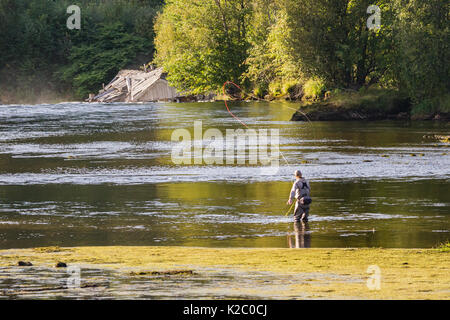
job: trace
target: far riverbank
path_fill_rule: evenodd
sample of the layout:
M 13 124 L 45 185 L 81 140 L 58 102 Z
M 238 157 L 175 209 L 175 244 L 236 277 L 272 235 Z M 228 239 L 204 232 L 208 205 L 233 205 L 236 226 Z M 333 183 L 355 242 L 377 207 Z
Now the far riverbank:
M 450 121 L 450 108 L 448 105 L 448 99 L 444 98 L 440 99 L 438 107 L 430 108 L 432 107 L 423 108 L 413 104 L 410 98 L 394 91 L 384 90 L 368 90 L 364 92 L 347 92 L 309 103 L 304 103 L 292 117 L 292 121 L 304 121 L 308 119 L 310 121 L 352 121 L 403 120 L 425 120 L 446 121 Z

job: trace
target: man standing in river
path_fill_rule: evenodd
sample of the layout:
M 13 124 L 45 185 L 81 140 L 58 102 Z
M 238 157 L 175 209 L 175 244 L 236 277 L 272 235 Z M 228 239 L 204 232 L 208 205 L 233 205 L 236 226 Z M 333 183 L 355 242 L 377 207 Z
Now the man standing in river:
M 294 213 L 294 218 L 296 222 L 302 221 L 307 223 L 309 214 L 309 203 L 306 203 L 305 200 L 306 198 L 310 200 L 310 186 L 307 180 L 303 178 L 300 170 L 298 170 L 294 173 L 296 180 L 293 185 L 291 190 L 289 199 L 287 203 L 291 205 L 294 200 L 296 201 Z

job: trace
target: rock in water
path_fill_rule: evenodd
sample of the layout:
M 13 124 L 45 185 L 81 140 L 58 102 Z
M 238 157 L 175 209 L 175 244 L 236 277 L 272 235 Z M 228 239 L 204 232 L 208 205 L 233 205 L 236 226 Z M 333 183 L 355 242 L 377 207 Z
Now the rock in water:
M 58 262 L 55 267 L 58 268 L 67 268 L 67 264 L 63 262 Z
M 34 265 L 30 262 L 19 261 L 18 264 L 18 266 L 32 266 Z

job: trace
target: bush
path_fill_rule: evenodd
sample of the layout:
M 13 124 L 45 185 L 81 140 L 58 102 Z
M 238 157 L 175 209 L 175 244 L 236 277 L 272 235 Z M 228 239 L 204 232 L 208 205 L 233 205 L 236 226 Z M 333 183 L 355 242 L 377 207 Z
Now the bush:
M 278 96 L 282 95 L 282 83 L 278 81 L 274 81 L 269 84 L 269 94 L 274 97 L 278 97 Z
M 123 68 L 128 64 L 134 61 L 138 53 L 141 53 L 148 49 L 145 39 L 137 35 L 128 33 L 125 26 L 119 22 L 107 24 L 100 24 L 94 37 L 92 44 L 84 44 L 73 48 L 69 57 L 70 63 L 68 67 L 62 68 L 61 78 L 70 83 L 76 88 L 75 92 L 78 98 L 86 97 L 89 93 L 98 91 L 101 87 L 102 83 L 106 83 L 112 79 L 119 70 Z
M 450 93 L 442 96 L 433 98 L 425 99 L 414 104 L 414 105 L 411 111 L 412 115 L 421 115 L 430 114 L 438 112 L 449 113 L 450 111 Z
M 315 78 L 317 79 L 311 79 L 306 82 L 303 87 L 306 100 L 307 99 L 318 99 L 323 93 L 326 90 L 325 83 L 322 79 Z
M 437 248 L 439 251 L 444 252 L 450 252 L 450 241 L 448 240 L 445 242 L 440 244 Z
M 298 85 L 298 81 L 294 80 L 290 80 L 285 82 L 284 81 L 282 88 L 282 94 L 285 95 L 290 95 L 290 96 L 294 95 Z
M 332 97 L 333 96 L 341 94 L 343 92 L 342 89 L 336 88 L 337 89 L 333 89 L 331 92 Z
M 279 97 L 277 98 L 288 96 L 291 98 L 296 95 L 299 90 L 300 85 L 297 80 L 277 80 L 272 82 L 271 82 L 268 89 L 269 93 L 272 97 Z
M 368 92 L 368 88 L 364 86 L 360 87 L 362 88 L 359 88 L 358 92 L 361 94 L 363 94 L 367 92 Z
M 268 92 L 268 88 L 267 84 L 258 84 L 254 89 L 252 94 L 258 98 L 259 98 L 263 99 L 266 95 Z

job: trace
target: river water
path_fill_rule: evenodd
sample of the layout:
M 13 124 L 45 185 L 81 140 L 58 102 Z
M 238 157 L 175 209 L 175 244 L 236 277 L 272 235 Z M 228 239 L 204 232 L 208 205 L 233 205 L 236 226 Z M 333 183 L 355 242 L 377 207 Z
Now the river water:
M 180 144 L 170 140 L 175 129 L 186 129 L 194 135 L 194 121 L 202 121 L 203 132 L 214 127 L 225 135 L 227 129 L 246 129 L 228 113 L 223 103 L 92 104 L 74 103 L 35 105 L 0 105 L 0 248 L 23 248 L 41 246 L 164 245 L 227 247 L 423 247 L 432 247 L 450 238 L 450 166 L 449 145 L 423 136 L 428 135 L 449 135 L 449 123 L 419 122 L 289 122 L 297 105 L 293 103 L 231 103 L 231 111 L 252 129 L 278 129 L 281 154 L 278 170 L 267 172 L 261 163 L 227 164 L 174 164 L 171 151 Z M 293 226 L 292 217 L 284 216 L 289 208 L 286 204 L 295 169 L 301 169 L 305 177 L 310 180 L 313 200 L 309 224 Z M 251 144 L 246 150 L 255 150 Z

